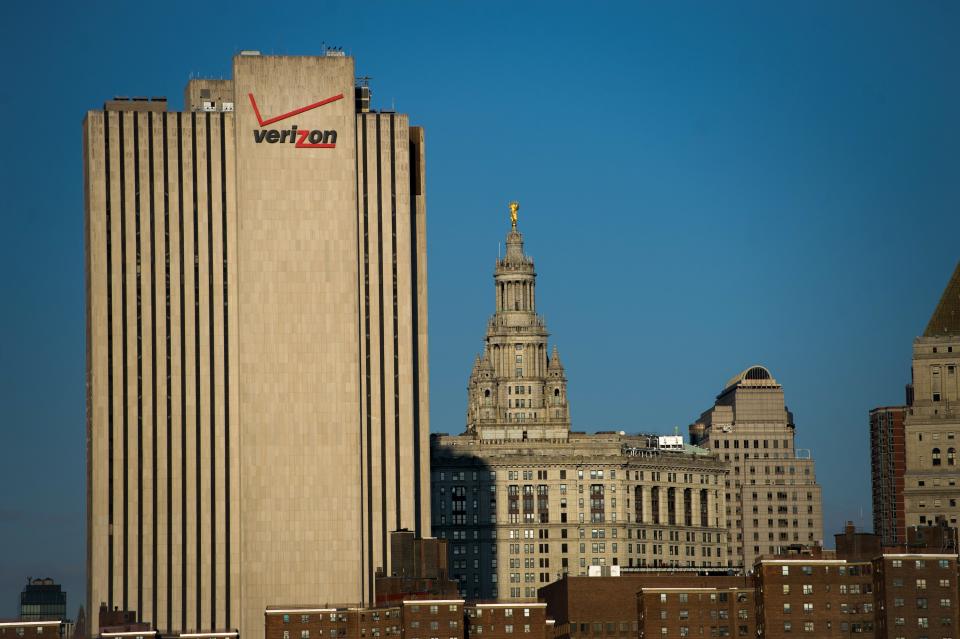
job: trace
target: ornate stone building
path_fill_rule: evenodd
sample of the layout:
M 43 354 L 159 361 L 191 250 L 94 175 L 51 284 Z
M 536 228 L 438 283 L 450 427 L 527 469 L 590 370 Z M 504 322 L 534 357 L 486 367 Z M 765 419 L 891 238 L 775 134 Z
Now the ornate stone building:
M 957 461 L 960 437 L 960 375 L 957 368 L 960 363 L 960 264 L 958 264 L 922 336 L 916 338 L 913 345 L 912 382 L 908 389 L 908 406 L 904 424 L 906 457 L 906 472 L 904 478 L 904 497 L 905 523 L 907 527 L 933 523 L 940 517 L 956 527 L 960 508 L 960 468 Z
M 506 254 L 495 265 L 495 312 L 488 323 L 483 354 L 476 358 L 469 381 L 466 432 L 458 437 L 441 434 L 431 436 L 432 518 L 434 536 L 449 539 L 451 577 L 459 582 L 462 597 L 535 600 L 538 588 L 567 574 L 652 570 L 666 566 L 692 573 L 726 565 L 727 535 L 722 510 L 726 465 L 709 451 L 683 444 L 682 438 L 612 432 L 591 434 L 571 432 L 566 375 L 555 347 L 548 351 L 548 332 L 543 318 L 536 313 L 536 275 L 532 259 L 525 254 L 513 203 L 512 226 L 506 237 Z
M 712 407 L 690 426 L 691 442 L 711 450 L 727 463 L 731 472 L 725 482 L 726 500 L 724 506 L 725 524 L 731 535 L 726 565 L 752 567 L 759 557 L 780 552 L 784 546 L 823 544 L 822 496 L 809 450 L 795 449 L 795 427 L 793 416 L 784 403 L 783 388 L 764 366 L 752 366 L 730 379 Z
M 555 345 L 551 355 L 547 356 L 547 332 L 543 317 L 536 313 L 536 275 L 532 259 L 524 254 L 522 234 L 517 230 L 516 212 L 517 204 L 512 203 L 512 227 L 506 238 L 506 256 L 496 261 L 495 274 L 496 311 L 488 323 L 484 353 L 476 358 L 468 386 L 467 432 L 483 441 L 530 440 L 565 440 L 570 427 L 565 374 Z

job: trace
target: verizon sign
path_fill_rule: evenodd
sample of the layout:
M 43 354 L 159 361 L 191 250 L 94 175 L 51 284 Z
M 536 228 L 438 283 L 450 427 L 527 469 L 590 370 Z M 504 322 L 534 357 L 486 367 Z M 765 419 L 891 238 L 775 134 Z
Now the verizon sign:
M 260 128 L 253 130 L 254 140 L 256 144 L 266 143 L 271 144 L 293 144 L 295 148 L 336 148 L 337 130 L 299 128 L 295 123 L 289 128 L 282 129 L 265 127 L 283 121 L 306 112 L 343 99 L 343 93 L 338 95 L 301 107 L 280 115 L 264 119 L 261 114 L 253 94 L 249 92 L 248 96 Z

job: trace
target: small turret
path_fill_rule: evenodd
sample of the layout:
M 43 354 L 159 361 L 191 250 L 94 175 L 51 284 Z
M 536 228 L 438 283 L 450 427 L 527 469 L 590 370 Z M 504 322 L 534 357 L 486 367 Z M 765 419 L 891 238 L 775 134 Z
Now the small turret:
M 548 371 L 563 371 L 564 369 L 559 357 L 558 351 L 558 347 L 554 344 L 548 363 Z

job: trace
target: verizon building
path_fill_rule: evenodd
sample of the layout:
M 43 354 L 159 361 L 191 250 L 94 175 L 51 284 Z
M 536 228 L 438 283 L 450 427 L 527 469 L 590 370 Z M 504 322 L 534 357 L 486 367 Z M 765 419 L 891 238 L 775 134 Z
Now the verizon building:
M 190 80 L 183 112 L 168 112 L 165 99 L 114 99 L 84 120 L 88 400 L 88 604 L 137 610 L 139 618 L 164 630 L 239 629 L 242 635 L 262 636 L 264 608 L 275 602 L 373 602 L 373 571 L 389 565 L 387 531 L 400 528 L 429 533 L 427 340 L 423 132 L 401 114 L 369 112 L 364 89 L 356 89 L 353 59 L 339 55 L 316 57 L 263 56 L 248 51 L 233 58 L 233 80 Z

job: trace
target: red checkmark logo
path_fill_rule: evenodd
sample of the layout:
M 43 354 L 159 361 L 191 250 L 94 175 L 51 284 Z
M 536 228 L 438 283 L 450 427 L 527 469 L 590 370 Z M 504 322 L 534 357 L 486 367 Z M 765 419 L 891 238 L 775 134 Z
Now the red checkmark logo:
M 254 97 L 252 93 L 247 93 L 260 127 L 263 127 L 322 106 L 343 99 L 343 93 L 317 102 L 265 120 L 262 117 Z

